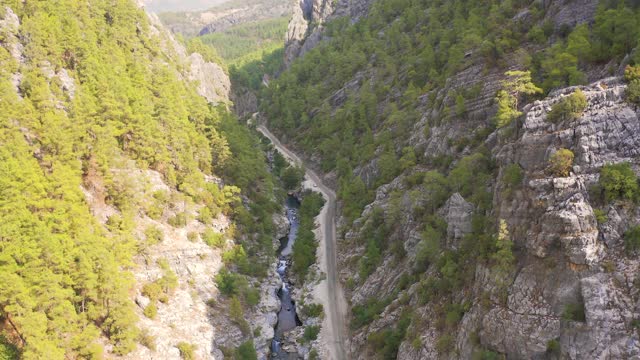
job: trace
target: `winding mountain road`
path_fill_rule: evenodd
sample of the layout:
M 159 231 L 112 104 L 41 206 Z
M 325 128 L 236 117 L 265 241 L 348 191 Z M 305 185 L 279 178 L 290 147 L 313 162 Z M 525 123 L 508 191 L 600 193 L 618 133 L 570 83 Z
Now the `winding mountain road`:
M 327 276 L 318 287 L 316 295 L 323 304 L 326 314 L 323 324 L 323 336 L 327 344 L 331 359 L 340 360 L 348 360 L 346 344 L 347 324 L 347 306 L 341 286 L 338 280 L 337 269 L 336 229 L 335 225 L 336 205 L 336 193 L 325 185 L 317 174 L 305 166 L 307 179 L 315 185 L 314 190 L 321 192 L 326 201 L 319 218 L 321 232 L 320 241 L 320 266 Z M 304 162 L 294 153 L 287 149 L 264 125 L 258 125 L 257 130 L 270 139 L 276 149 L 291 163 L 302 166 Z

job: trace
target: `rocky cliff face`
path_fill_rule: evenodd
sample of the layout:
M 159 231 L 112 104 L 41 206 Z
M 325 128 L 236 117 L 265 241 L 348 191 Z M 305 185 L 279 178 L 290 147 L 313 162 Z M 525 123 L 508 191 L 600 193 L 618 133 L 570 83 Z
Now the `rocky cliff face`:
M 170 32 L 164 28 L 159 18 L 155 14 L 147 13 L 153 30 L 158 35 L 158 39 L 166 55 L 183 65 L 181 72 L 181 77 L 188 81 L 197 84 L 197 88 L 198 94 L 204 97 L 210 102 L 215 104 L 220 103 L 227 103 L 230 97 L 231 85 L 229 77 L 224 70 L 219 64 L 205 61 L 201 54 L 196 53 L 188 54 L 184 46 L 178 42 Z
M 423 237 L 423 219 L 413 210 L 424 205 L 429 189 L 408 184 L 413 174 L 434 169 L 422 165 L 377 188 L 374 200 L 352 224 L 341 218 L 342 237 L 339 241 L 340 274 L 352 306 L 373 308 L 372 302 L 382 308 L 371 322 L 354 329 L 350 344 L 353 358 L 373 359 L 372 343 L 383 341 L 376 336 L 396 326 L 406 310 L 412 311 L 412 322 L 399 348 L 397 359 L 471 358 L 486 353 L 513 359 L 608 359 L 627 359 L 640 357 L 640 339 L 637 332 L 640 294 L 638 272 L 640 265 L 638 258 L 625 252 L 623 233 L 640 222 L 638 206 L 627 202 L 603 203 L 593 191 L 603 165 L 629 162 L 636 174 L 640 174 L 639 109 L 624 100 L 625 86 L 619 78 L 608 78 L 604 67 L 587 70 L 591 85 L 579 87 L 587 98 L 587 106 L 578 120 L 553 123 L 546 118 L 552 106 L 577 89 L 573 87 L 555 90 L 544 99 L 525 106 L 522 123 L 515 127 L 491 132 L 491 120 L 495 112 L 494 98 L 504 77 L 504 69 L 495 69 L 472 60 L 441 88 L 423 95 L 419 110 L 423 116 L 414 125 L 411 138 L 403 140 L 425 158 L 449 157 L 455 164 L 474 150 L 466 141 L 480 136 L 493 170 L 486 187 L 491 194 L 491 217 L 504 222 L 514 244 L 515 264 L 506 274 L 497 274 L 490 261 L 474 263 L 470 268 L 472 282 L 440 300 L 434 290 L 427 306 L 421 300 L 429 290 L 423 281 L 406 286 L 407 275 L 413 273 Z M 335 16 L 349 16 L 354 21 L 367 12 L 370 2 L 338 2 L 330 12 L 324 3 L 299 3 L 289 27 L 286 59 L 289 63 L 322 40 L 322 25 L 310 30 L 311 21 L 321 23 Z M 471 200 L 454 191 L 435 212 L 445 223 L 444 251 L 460 249 L 473 232 L 475 217 L 480 211 Z M 593 20 L 598 1 L 570 1 L 545 1 L 544 6 L 555 29 Z M 360 276 L 360 260 L 367 255 L 368 227 L 384 222 L 391 225 L 384 242 L 402 247 L 383 252 L 378 265 L 366 276 Z M 550 157 L 560 149 L 570 149 L 576 156 L 569 174 L 563 177 L 553 176 L 548 171 Z M 339 108 L 349 92 L 357 92 L 367 75 L 365 69 L 346 82 L 342 89 L 326 96 L 333 110 Z M 476 88 L 477 96 L 465 100 L 465 116 L 458 116 L 445 111 L 454 107 L 456 90 Z M 372 185 L 379 171 L 375 159 L 353 170 L 368 186 Z M 522 179 L 515 188 L 505 180 L 506 169 L 515 164 L 522 170 Z M 461 304 L 460 319 L 450 320 L 445 314 L 452 304 Z M 422 278 L 438 277 L 437 270 L 430 266 Z M 512 57 L 507 57 L 508 67 L 519 68 Z M 307 153 L 311 162 L 318 165 L 320 158 Z M 331 184 L 335 173 L 325 176 Z M 527 11 L 515 17 L 527 17 Z
M 524 123 L 516 139 L 507 139 L 499 131 L 489 136 L 485 144 L 489 148 L 499 170 L 493 184 L 495 217 L 505 220 L 517 253 L 516 265 L 509 277 L 504 300 L 499 299 L 495 274 L 484 263 L 476 266 L 473 286 L 453 295 L 454 300 L 468 303 L 469 307 L 456 328 L 455 346 L 448 358 L 469 358 L 481 348 L 487 348 L 515 359 L 550 358 L 557 356 L 570 359 L 601 358 L 633 358 L 640 355 L 640 344 L 634 324 L 638 313 L 638 273 L 640 261 L 624 251 L 622 234 L 640 220 L 637 207 L 621 202 L 602 205 L 589 190 L 598 182 L 600 168 L 605 164 L 627 162 L 638 172 L 638 161 L 640 114 L 637 109 L 624 101 L 624 85 L 615 77 L 581 87 L 589 103 L 579 120 L 554 124 L 545 120 L 550 107 L 576 88 L 561 89 L 527 107 Z M 444 358 L 437 344 L 442 334 L 433 305 L 422 307 L 417 300 L 420 286 L 414 286 L 399 294 L 371 324 L 354 332 L 352 346 L 359 359 L 368 359 L 367 339 L 372 334 L 394 324 L 404 308 L 413 308 L 417 317 L 419 342 L 406 340 L 400 347 L 398 359 Z M 420 229 L 412 215 L 405 213 L 400 216 L 401 226 L 389 235 L 389 240 L 400 239 L 407 254 L 403 260 L 387 255 L 380 266 L 361 284 L 351 291 L 351 304 L 362 304 L 367 300 L 391 295 L 405 271 L 410 273 L 420 239 Z M 364 254 L 364 246 L 354 246 L 353 240 L 359 237 L 374 208 L 383 209 L 386 221 L 392 216 L 393 190 L 401 191 L 400 208 L 410 209 L 412 205 L 410 190 L 401 177 L 377 190 L 376 200 L 368 207 L 343 240 L 341 255 L 345 281 L 357 273 L 356 260 Z M 447 248 L 456 248 L 463 236 L 471 231 L 474 206 L 456 193 L 437 211 L 447 223 Z M 565 177 L 550 176 L 547 171 L 549 157 L 560 148 L 572 149 L 576 157 L 571 173 Z M 523 169 L 524 180 L 517 190 L 508 193 L 502 176 L 505 168 L 514 162 Z M 567 306 L 583 307 L 584 321 L 566 317 Z M 599 224 L 594 214 L 596 208 L 603 210 L 607 220 Z M 549 351 L 549 342 L 558 342 L 560 351 L 556 353 Z M 427 142 L 426 146 L 437 149 L 445 146 Z
M 373 0 L 358 0 L 354 1 L 346 0 L 331 1 L 327 0 L 299 0 L 294 4 L 292 17 L 289 24 L 285 42 L 285 65 L 288 65 L 298 57 L 315 47 L 323 38 L 323 23 L 339 17 L 347 16 L 355 21 L 366 14 Z
M 296 58 L 315 46 L 320 41 L 322 29 L 322 25 L 329 17 L 333 11 L 333 3 L 327 0 L 301 0 L 293 7 L 293 14 L 288 27 L 285 44 L 285 63 L 287 66 Z
M 517 245 L 523 248 L 522 266 L 510 288 L 507 307 L 491 309 L 481 322 L 487 343 L 508 354 L 519 357 L 530 357 L 543 354 L 549 340 L 559 338 L 563 356 L 570 358 L 631 358 L 639 355 L 638 334 L 632 325 L 637 309 L 638 288 L 635 284 L 640 263 L 636 258 L 625 253 L 621 234 L 638 221 L 637 208 L 624 203 L 600 204 L 589 191 L 597 183 L 600 169 L 604 164 L 630 162 L 637 171 L 637 153 L 640 145 L 637 133 L 640 122 L 638 110 L 624 101 L 624 86 L 615 79 L 606 79 L 582 88 L 589 102 L 583 116 L 574 122 L 554 124 L 545 121 L 546 115 L 553 104 L 576 89 L 570 88 L 554 92 L 549 98 L 533 104 L 527 111 L 522 134 L 516 142 L 496 148 L 496 161 L 503 166 L 513 161 L 523 167 L 525 175 L 523 188 L 514 194 L 512 199 L 506 199 L 496 190 L 497 216 L 507 220 Z M 547 177 L 544 172 L 549 156 L 561 148 L 571 149 L 577 157 L 569 177 Z M 578 323 L 564 320 L 560 317 L 563 306 L 569 302 L 584 303 L 585 323 Z M 607 214 L 607 220 L 598 224 L 593 210 L 599 207 Z M 497 189 L 504 185 L 498 182 Z
M 221 248 L 213 248 L 205 243 L 202 234 L 208 229 L 220 234 L 224 234 L 232 223 L 223 213 L 207 224 L 195 219 L 202 208 L 185 201 L 172 201 L 171 207 L 165 210 L 160 218 L 154 219 L 141 215 L 135 218 L 137 237 L 142 239 L 146 237 L 145 230 L 151 227 L 159 229 L 162 235 L 161 242 L 144 250 L 136 259 L 134 299 L 140 320 L 138 325 L 142 331 L 155 345 L 153 351 L 146 346 L 139 346 L 125 359 L 183 359 L 176 343 L 183 342 L 193 345 L 195 356 L 199 359 L 224 359 L 223 349 L 234 349 L 247 339 L 238 325 L 229 318 L 229 300 L 221 296 L 215 282 L 216 276 L 223 267 L 222 253 L 235 243 L 233 239 L 227 239 Z M 199 53 L 187 54 L 186 50 L 162 25 L 155 14 L 148 14 L 152 28 L 165 55 L 183 66 L 179 68 L 181 78 L 196 85 L 197 92 L 213 104 L 229 102 L 230 80 L 219 64 L 206 62 Z M 255 332 L 247 337 L 253 339 L 259 359 L 267 359 L 280 305 L 276 294 L 281 285 L 277 274 L 273 268 L 261 283 L 249 284 L 259 289 L 260 303 L 245 313 L 245 317 Z M 181 198 L 182 193 L 169 187 L 155 170 L 142 171 L 134 167 L 117 172 L 117 177 L 126 178 L 129 183 L 137 185 L 136 194 L 143 197 L 152 197 L 153 192 L 162 191 L 170 198 Z M 159 262 L 165 262 L 177 278 L 177 287 L 166 302 L 157 302 L 157 315 L 152 319 L 143 313 L 151 301 L 144 293 L 144 286 L 163 277 L 163 269 Z M 84 191 L 92 211 L 105 223 L 110 215 L 118 213 L 117 209 L 105 205 L 91 187 Z M 184 226 L 177 228 L 168 223 L 170 218 L 182 212 L 190 219 Z M 274 218 L 279 233 L 288 231 L 287 217 L 281 216 Z M 223 185 L 222 179 L 208 176 L 207 182 Z M 274 237 L 274 247 L 279 237 Z

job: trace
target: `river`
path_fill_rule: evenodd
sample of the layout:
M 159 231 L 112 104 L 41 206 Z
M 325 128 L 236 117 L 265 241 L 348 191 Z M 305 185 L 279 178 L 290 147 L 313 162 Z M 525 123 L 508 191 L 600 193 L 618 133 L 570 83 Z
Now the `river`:
M 291 263 L 291 255 L 293 244 L 296 239 L 299 221 L 298 216 L 299 201 L 294 196 L 288 196 L 285 204 L 286 210 L 286 215 L 290 223 L 290 229 L 287 237 L 281 239 L 281 245 L 278 250 L 279 256 L 277 271 L 281 280 L 282 286 L 278 291 L 277 295 L 281 303 L 281 307 L 278 313 L 278 321 L 276 325 L 275 333 L 271 348 L 271 359 L 297 359 L 297 353 L 287 353 L 282 347 L 282 341 L 284 333 L 293 329 L 297 326 L 302 325 L 297 315 L 295 304 L 291 297 L 291 284 L 289 280 L 289 273 L 288 269 Z

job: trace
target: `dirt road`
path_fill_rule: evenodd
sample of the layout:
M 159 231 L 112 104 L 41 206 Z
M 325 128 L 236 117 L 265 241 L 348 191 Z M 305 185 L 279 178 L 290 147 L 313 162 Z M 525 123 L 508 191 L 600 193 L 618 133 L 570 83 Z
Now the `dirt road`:
M 320 243 L 320 267 L 327 275 L 326 280 L 322 281 L 316 290 L 316 295 L 323 304 L 325 311 L 325 316 L 323 324 L 323 332 L 321 338 L 325 339 L 331 358 L 337 360 L 347 360 L 348 356 L 346 344 L 347 325 L 347 306 L 337 274 L 336 228 L 335 227 L 336 195 L 330 188 L 324 185 L 318 175 L 306 166 L 306 179 L 313 184 L 312 189 L 322 193 L 326 202 L 318 218 L 321 230 Z M 305 165 L 298 156 L 282 145 L 278 139 L 263 126 L 259 125 L 256 129 L 270 139 L 276 149 L 290 162 L 301 166 Z

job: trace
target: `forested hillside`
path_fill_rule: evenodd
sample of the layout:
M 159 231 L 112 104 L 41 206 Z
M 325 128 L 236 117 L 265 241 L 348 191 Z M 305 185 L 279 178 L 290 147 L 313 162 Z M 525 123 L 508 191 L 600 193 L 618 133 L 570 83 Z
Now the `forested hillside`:
M 335 1 L 333 16 L 311 19 L 301 56 L 259 93 L 260 109 L 268 127 L 320 169 L 335 186 L 341 202 L 339 254 L 342 278 L 351 306 L 351 352 L 354 358 L 416 359 L 433 358 L 630 358 L 637 354 L 636 312 L 638 263 L 633 232 L 637 225 L 637 200 L 633 200 L 639 166 L 636 139 L 628 130 L 638 127 L 640 9 L 634 1 L 444 1 L 381 0 L 370 2 Z M 315 12 L 327 2 L 313 1 L 311 5 Z M 616 195 L 605 195 L 614 186 Z M 625 182 L 627 191 L 616 187 Z
M 282 48 L 283 35 L 286 30 L 288 20 L 288 16 L 279 18 L 256 21 L 238 25 L 222 31 L 203 35 L 199 37 L 203 43 L 209 45 L 218 51 L 223 59 L 229 64 L 238 66 L 261 56 L 263 52 L 271 52 L 278 48 Z
M 198 84 L 186 82 L 194 68 L 167 35 L 150 24 L 146 14 L 132 1 L 15 1 L 4 1 L 0 13 L 0 297 L 0 358 L 49 359 L 97 358 L 126 354 L 142 347 L 148 348 L 134 358 L 149 358 L 156 348 L 154 331 L 166 331 L 151 320 L 179 310 L 172 301 L 173 294 L 199 285 L 198 279 L 185 279 L 167 249 L 163 254 L 153 249 L 184 241 L 205 244 L 195 262 L 211 257 L 233 272 L 236 287 L 231 289 L 242 300 L 240 311 L 251 302 L 247 294 L 255 292 L 246 279 L 265 273 L 273 250 L 270 236 L 265 242 L 274 209 L 271 175 L 267 171 L 263 154 L 255 152 L 257 141 L 223 106 L 214 107 L 195 91 Z M 165 356 L 203 354 L 205 349 L 179 341 L 188 334 L 157 339 Z M 201 321 L 207 324 L 205 300 L 218 297 L 215 291 L 190 300 L 205 310 Z M 225 299 L 216 308 L 222 317 L 228 318 Z M 133 296 L 146 301 L 144 312 L 133 304 Z M 229 217 L 232 223 L 214 232 L 213 226 Z M 256 353 L 249 341 L 239 353 Z M 138 322 L 142 313 L 147 319 L 143 329 Z M 241 334 L 231 342 L 251 340 Z M 157 274 L 148 284 L 137 281 Z M 204 338 L 206 347 L 219 346 Z M 202 232 L 186 233 L 185 226 Z
M 378 184 L 387 183 L 402 171 L 399 160 L 403 152 L 395 150 L 392 138 L 399 143 L 410 136 L 413 126 L 421 114 L 416 111 L 423 101 L 429 106 L 444 108 L 430 122 L 437 124 L 450 118 L 465 116 L 467 103 L 483 95 L 481 84 L 441 95 L 437 92 L 456 74 L 473 64 L 481 62 L 487 69 L 516 67 L 532 72 L 533 81 L 547 92 L 564 86 L 583 84 L 589 81 L 589 73 L 598 64 L 605 64 L 612 59 L 620 60 L 637 46 L 640 27 L 637 10 L 614 2 L 608 6 L 604 2 L 598 9 L 592 26 L 565 24 L 558 26 L 545 17 L 545 9 L 542 2 L 453 1 L 448 2 L 376 1 L 367 18 L 351 26 L 346 16 L 329 23 L 324 35 L 329 39 L 297 61 L 273 84 L 277 91 L 265 91 L 264 110 L 272 125 L 298 141 L 304 150 L 318 149 L 324 171 L 339 169 L 341 175 L 348 175 L 353 167 L 371 160 L 376 149 L 382 148 L 385 154 Z M 333 99 L 326 97 L 341 89 L 345 90 Z M 339 105 L 340 110 L 334 114 L 331 106 Z M 374 140 L 372 133 L 386 133 Z

